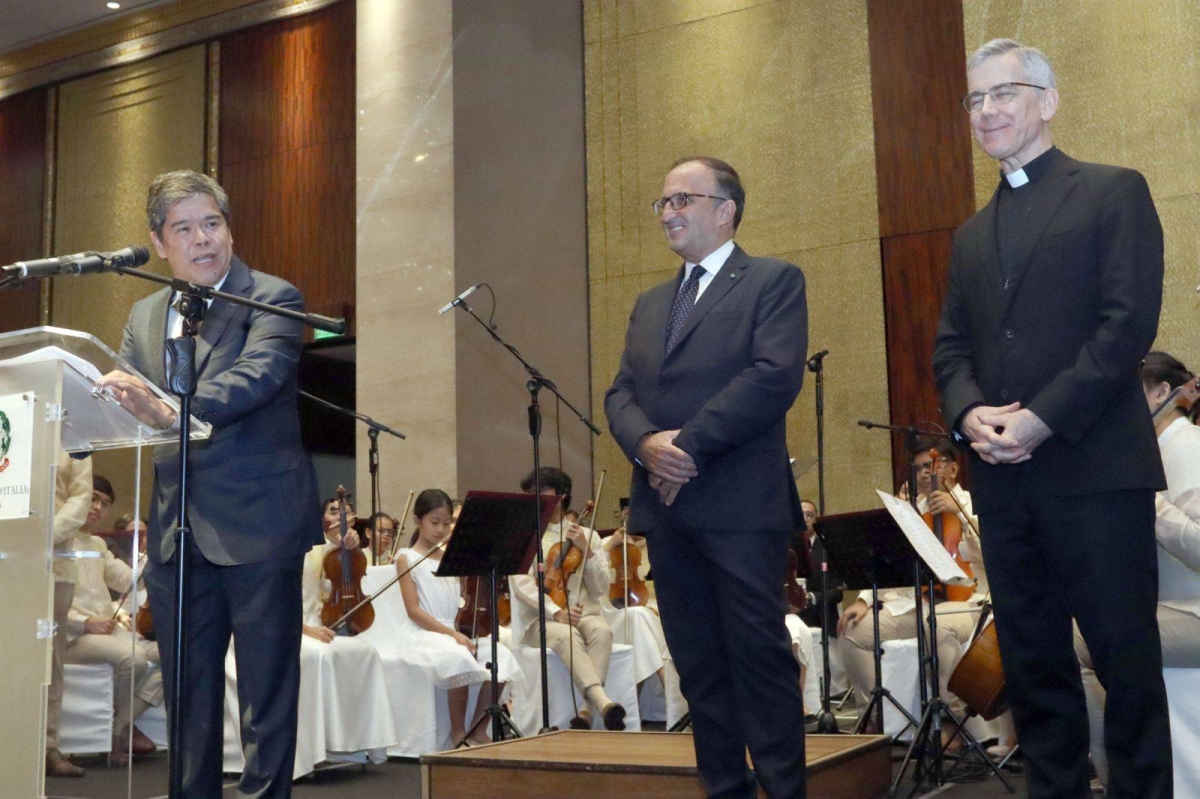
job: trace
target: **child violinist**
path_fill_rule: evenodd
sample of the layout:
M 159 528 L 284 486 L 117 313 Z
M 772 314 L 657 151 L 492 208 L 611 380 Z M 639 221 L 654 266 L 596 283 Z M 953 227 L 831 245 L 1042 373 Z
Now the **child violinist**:
M 453 502 L 445 492 L 438 489 L 427 489 L 419 494 L 414 503 L 413 513 L 417 528 L 411 547 L 396 553 L 396 568 L 401 575 L 400 587 L 407 614 L 403 645 L 411 651 L 421 651 L 426 669 L 437 686 L 447 691 L 453 742 L 464 741 L 467 731 L 483 718 L 489 704 L 486 686 L 478 699 L 473 717 L 467 722 L 469 686 L 490 680 L 490 674 L 485 665 L 492 649 L 488 637 L 472 639 L 455 628 L 455 619 L 460 606 L 461 587 L 460 578 L 436 576 L 443 550 L 438 546 L 449 539 L 453 526 Z M 519 666 L 510 650 L 498 644 L 499 693 L 502 697 L 507 682 L 520 676 Z M 465 741 L 470 744 L 486 743 L 489 739 L 487 725 L 480 724 Z

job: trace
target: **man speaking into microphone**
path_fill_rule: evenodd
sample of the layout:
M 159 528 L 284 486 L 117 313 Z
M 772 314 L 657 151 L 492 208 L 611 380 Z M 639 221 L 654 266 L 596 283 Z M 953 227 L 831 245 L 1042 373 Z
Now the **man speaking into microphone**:
M 147 585 L 166 674 L 172 673 L 175 635 L 175 559 L 186 556 L 189 572 L 187 673 L 182 697 L 167 691 L 169 713 L 183 713 L 187 727 L 182 763 L 185 796 L 218 796 L 222 793 L 224 660 L 232 633 L 234 640 L 245 765 L 238 787 L 238 796 L 290 797 L 296 740 L 301 626 L 301 576 L 304 553 L 323 539 L 314 472 L 301 443 L 296 401 L 298 363 L 302 342 L 302 323 L 214 298 L 199 329 L 195 352 L 196 392 L 190 404 L 193 415 L 213 426 L 210 440 L 192 443 L 189 456 L 189 552 L 175 550 L 179 494 L 179 447 L 161 446 L 155 452 L 154 503 L 149 517 Z M 178 279 L 283 308 L 302 311 L 301 293 L 286 281 L 251 269 L 233 254 L 227 193 L 213 179 L 190 170 L 162 174 L 151 184 L 146 207 L 152 245 Z M 180 336 L 183 323 L 169 287 L 135 303 L 127 323 L 120 355 L 129 365 L 167 391 L 163 340 Z M 122 406 L 150 426 L 163 429 L 178 425 L 175 411 L 132 375 L 113 371 L 99 382 L 111 388 Z

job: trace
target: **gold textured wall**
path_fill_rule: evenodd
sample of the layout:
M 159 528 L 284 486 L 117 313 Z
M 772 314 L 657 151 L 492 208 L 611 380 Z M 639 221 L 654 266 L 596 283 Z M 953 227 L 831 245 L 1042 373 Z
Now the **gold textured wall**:
M 649 209 L 673 160 L 687 154 L 715 155 L 736 166 L 749 195 L 737 241 L 751 254 L 784 258 L 801 266 L 808 280 L 811 351 L 828 348 L 826 398 L 827 510 L 840 513 L 879 505 L 871 489 L 891 485 L 888 437 L 856 427 L 857 419 L 887 420 L 888 406 L 866 4 L 858 0 L 636 0 L 585 0 L 585 68 L 593 410 L 602 418 L 603 396 L 618 366 L 628 314 L 638 293 L 675 275 L 679 265 Z M 789 418 L 789 446 L 799 471 L 816 460 L 813 383 L 810 374 Z M 599 518 L 603 523 L 628 485 L 630 466 L 608 434 L 595 444 L 596 471 L 607 467 L 610 484 Z M 800 477 L 801 494 L 816 498 L 816 466 Z
M 58 96 L 56 179 L 52 252 L 57 253 L 117 249 L 134 243 L 151 247 L 144 209 L 147 188 L 152 178 L 163 171 L 186 168 L 204 170 L 205 92 L 205 47 L 197 46 L 61 85 Z M 114 350 L 119 350 L 125 321 L 134 302 L 159 288 L 148 282 L 121 275 L 55 278 L 52 289 L 51 324 L 92 333 Z M 95 472 L 109 477 L 118 495 L 113 515 L 133 509 L 134 460 L 131 452 L 120 451 L 96 455 Z M 149 268 L 168 274 L 167 264 L 153 255 Z M 149 494 L 150 466 L 145 464 L 143 494 Z
M 1194 80 L 1200 43 L 1200 17 L 1195 0 L 1146 0 L 1142 2 L 1086 2 L 1082 0 L 964 0 L 964 33 L 968 53 L 992 38 L 1011 37 L 1045 51 L 1054 68 L 1061 100 L 1052 128 L 1055 144 L 1077 159 L 1136 168 L 1146 176 L 1164 229 L 1166 262 L 1163 308 L 1156 347 L 1173 353 L 1194 371 L 1200 367 L 1200 338 L 1196 334 L 1200 297 L 1194 290 L 1200 278 L 1200 89 Z M 998 167 L 975 147 L 976 196 L 979 207 L 988 202 L 998 182 Z

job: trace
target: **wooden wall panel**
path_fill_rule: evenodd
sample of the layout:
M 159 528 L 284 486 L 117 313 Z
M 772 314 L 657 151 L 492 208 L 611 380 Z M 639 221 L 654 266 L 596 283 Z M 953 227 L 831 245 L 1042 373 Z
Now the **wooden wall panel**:
M 886 333 L 888 344 L 888 379 L 892 423 L 908 425 L 921 421 L 932 421 L 945 426 L 939 408 L 939 397 L 933 374 L 931 357 L 937 322 L 946 289 L 947 268 L 952 244 L 952 230 L 945 229 L 890 237 L 881 240 L 884 286 Z M 893 443 L 893 460 L 898 477 L 904 468 L 903 442 L 897 437 Z
M 886 322 L 890 416 L 895 425 L 927 420 L 943 425 L 931 365 L 932 346 L 943 300 L 953 230 L 974 212 L 974 187 L 969 122 L 959 102 L 966 90 L 962 0 L 869 0 L 868 13 L 882 265 Z M 898 480 L 907 466 L 900 441 L 893 441 L 893 468 Z
M 46 138 L 47 94 L 46 89 L 36 89 L 0 101 L 0 265 L 35 258 L 42 254 Z M 0 289 L 0 333 L 38 325 L 40 318 L 41 281 L 32 281 L 19 289 Z
M 303 292 L 309 311 L 352 318 L 355 294 L 355 3 L 343 2 L 298 18 L 264 25 L 222 38 L 220 46 L 219 123 L 219 179 L 231 197 L 235 251 L 251 266 L 292 281 Z
M 959 226 L 973 211 L 972 155 L 967 118 L 959 102 L 966 90 L 962 8 L 960 0 L 870 0 L 868 14 L 878 189 L 880 237 L 885 237 Z

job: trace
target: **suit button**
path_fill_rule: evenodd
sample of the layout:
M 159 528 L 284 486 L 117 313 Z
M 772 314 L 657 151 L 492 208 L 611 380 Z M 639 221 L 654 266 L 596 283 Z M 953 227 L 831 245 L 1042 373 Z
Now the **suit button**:
M 1006 329 L 1004 333 L 1006 339 L 1010 340 L 1015 337 L 1015 331 L 1011 329 Z
M 1001 398 L 1007 400 L 1009 397 L 1009 391 L 1006 389 L 1001 389 L 1000 394 Z

